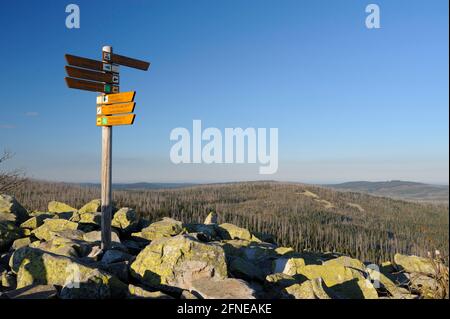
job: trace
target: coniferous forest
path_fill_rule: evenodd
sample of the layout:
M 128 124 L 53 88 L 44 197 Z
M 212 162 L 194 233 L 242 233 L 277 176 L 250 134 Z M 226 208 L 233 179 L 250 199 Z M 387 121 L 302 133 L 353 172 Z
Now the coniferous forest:
M 214 184 L 174 189 L 138 190 L 117 190 L 112 193 L 117 207 L 133 207 L 142 217 L 154 221 L 166 216 L 187 222 L 201 222 L 211 210 L 219 214 L 219 222 L 227 222 L 248 228 L 264 237 L 264 234 L 272 234 L 273 238 L 264 238 L 265 241 L 274 241 L 280 245 L 290 246 L 299 251 L 305 250 L 316 251 L 333 251 L 349 255 L 365 261 L 376 262 L 391 260 L 396 252 L 426 256 L 429 251 L 439 250 L 442 255 L 448 256 L 449 244 L 449 217 L 448 204 L 416 203 L 368 195 L 359 193 L 341 192 L 326 188 L 300 184 L 268 182 L 247 182 L 243 183 Z M 33 181 L 28 181 L 12 193 L 28 210 L 46 211 L 49 200 L 55 200 L 65 202 L 72 206 L 79 207 L 92 199 L 100 197 L 100 189 L 96 187 L 89 187 L 70 184 Z

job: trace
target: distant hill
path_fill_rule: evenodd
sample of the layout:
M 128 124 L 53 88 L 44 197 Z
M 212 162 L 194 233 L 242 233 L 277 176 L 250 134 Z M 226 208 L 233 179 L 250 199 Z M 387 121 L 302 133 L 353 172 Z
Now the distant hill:
M 394 181 L 373 182 L 363 181 L 357 181 L 338 184 L 324 185 L 324 186 L 343 191 L 347 191 L 367 193 L 372 195 L 388 197 L 399 199 L 416 201 L 439 202 L 449 202 L 449 186 L 439 185 L 434 185 L 414 182 L 394 180 Z

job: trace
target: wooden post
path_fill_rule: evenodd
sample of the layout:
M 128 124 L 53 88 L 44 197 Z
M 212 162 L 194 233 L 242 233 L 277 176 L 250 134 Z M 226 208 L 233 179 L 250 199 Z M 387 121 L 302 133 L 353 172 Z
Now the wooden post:
M 111 189 L 112 187 L 111 183 L 112 175 L 112 126 L 102 126 L 102 152 L 101 175 L 101 225 L 101 247 L 103 251 L 105 251 L 111 248 L 111 229 L 112 207 L 112 193 Z M 111 46 L 104 46 L 102 51 L 113 53 Z

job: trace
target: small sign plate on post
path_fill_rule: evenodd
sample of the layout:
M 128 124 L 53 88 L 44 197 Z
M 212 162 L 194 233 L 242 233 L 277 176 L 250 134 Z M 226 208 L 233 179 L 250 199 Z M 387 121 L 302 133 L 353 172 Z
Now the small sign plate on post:
M 70 66 L 66 66 L 65 68 L 67 73 L 70 77 L 84 79 L 94 81 L 109 83 L 115 84 L 119 84 L 119 75 L 117 74 L 108 73 L 93 71 L 87 69 L 83 69 Z
M 115 64 L 108 63 L 104 63 L 104 62 L 77 56 L 66 54 L 65 56 L 66 60 L 69 65 L 81 68 L 99 71 L 111 72 L 118 73 L 119 71 L 119 66 Z
M 110 105 L 97 106 L 97 115 L 110 115 L 117 114 L 132 113 L 134 110 L 135 106 L 135 102 L 128 102 L 130 103 L 108 104 Z
M 68 87 L 71 88 L 90 91 L 96 92 L 109 93 L 118 93 L 119 91 L 119 86 L 90 81 L 85 80 L 66 77 L 65 80 Z
M 126 114 L 128 115 L 108 116 L 98 116 L 96 121 L 96 125 L 99 126 L 113 126 L 126 125 L 130 125 L 134 124 L 135 114 Z
M 102 59 L 105 61 L 125 66 L 137 69 L 143 70 L 147 71 L 151 63 L 144 61 L 124 56 L 108 52 L 103 51 L 102 54 Z
M 109 104 L 122 103 L 133 102 L 134 100 L 135 95 L 136 91 L 131 91 L 129 92 L 124 92 L 115 94 L 111 94 L 100 96 L 97 97 L 97 104 Z
M 103 68 L 102 70 L 106 72 L 110 72 L 119 73 L 119 66 L 114 64 L 103 64 Z

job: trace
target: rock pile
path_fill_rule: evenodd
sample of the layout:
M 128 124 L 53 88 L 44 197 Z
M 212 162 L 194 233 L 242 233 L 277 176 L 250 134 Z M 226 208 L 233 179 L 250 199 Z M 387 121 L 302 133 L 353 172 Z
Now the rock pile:
M 140 218 L 132 208 L 119 208 L 113 216 L 112 249 L 103 252 L 100 247 L 100 200 L 94 200 L 79 209 L 57 202 L 50 202 L 46 212 L 27 211 L 12 196 L 0 195 L 0 298 L 61 298 L 66 299 L 83 298 L 180 298 L 184 299 L 201 298 L 240 298 L 244 299 L 265 298 L 334 299 L 363 298 L 367 299 L 390 298 L 432 298 L 443 289 L 436 279 L 436 272 L 449 269 L 424 258 L 396 254 L 394 264 L 374 265 L 334 253 L 295 252 L 292 248 L 279 246 L 264 241 L 264 236 L 228 223 L 218 224 L 216 213 L 211 213 L 202 224 L 187 224 L 168 218 L 152 223 Z

